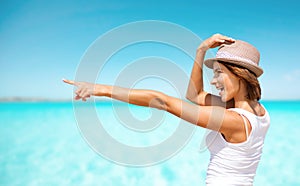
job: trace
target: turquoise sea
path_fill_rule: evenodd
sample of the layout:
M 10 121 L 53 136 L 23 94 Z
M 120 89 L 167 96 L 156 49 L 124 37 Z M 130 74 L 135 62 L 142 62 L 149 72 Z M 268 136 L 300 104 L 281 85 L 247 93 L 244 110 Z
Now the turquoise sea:
M 171 158 L 151 166 L 134 167 L 117 164 L 97 154 L 84 139 L 77 125 L 72 102 L 37 102 L 35 103 L 0 103 L 0 185 L 6 186 L 23 185 L 64 185 L 107 185 L 125 186 L 138 185 L 179 185 L 204 185 L 206 170 L 209 160 L 209 152 L 200 147 L 205 133 L 205 129 L 197 128 L 186 145 Z M 262 102 L 269 112 L 271 117 L 271 125 L 266 138 L 264 150 L 256 175 L 254 185 L 261 186 L 274 186 L 278 185 L 287 186 L 293 186 L 300 185 L 300 145 L 298 137 L 300 133 L 300 101 L 266 101 Z M 148 132 L 133 131 L 123 126 L 115 116 L 114 109 L 118 109 L 120 113 L 128 104 L 120 104 L 114 107 L 109 103 L 98 102 L 96 109 L 106 131 L 117 140 L 128 145 L 137 146 L 146 146 L 156 144 L 172 135 L 178 125 L 178 119 L 171 115 L 165 114 L 161 123 L 155 128 Z M 151 117 L 151 109 L 142 107 L 129 106 L 134 117 L 140 120 Z M 79 103 L 84 107 L 93 106 L 88 103 Z

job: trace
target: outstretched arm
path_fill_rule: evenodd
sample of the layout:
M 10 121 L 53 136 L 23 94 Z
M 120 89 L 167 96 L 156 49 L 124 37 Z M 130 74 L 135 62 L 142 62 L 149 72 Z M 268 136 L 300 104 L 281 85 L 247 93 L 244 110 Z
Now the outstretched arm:
M 142 106 L 151 107 L 159 109 L 164 110 L 193 124 L 206 128 L 226 133 L 238 130 L 241 125 L 232 125 L 231 123 L 236 121 L 243 123 L 243 121 L 237 121 L 241 118 L 233 112 L 231 112 L 221 107 L 214 106 L 201 106 L 189 103 L 177 98 L 169 96 L 163 93 L 156 91 L 150 90 L 146 90 L 130 89 L 114 86 L 86 83 L 88 82 L 76 82 L 68 80 L 63 80 L 64 82 L 75 86 L 78 88 L 75 92 L 75 99 L 81 99 L 84 101 L 91 96 L 103 96 L 108 97 L 133 104 Z M 215 117 L 211 117 L 212 114 Z
M 214 48 L 219 46 L 224 43 L 230 42 L 234 42 L 234 39 L 218 34 L 216 34 L 202 42 L 198 48 L 197 51 L 193 67 L 190 78 L 189 84 L 186 95 L 186 98 L 191 101 L 199 105 L 208 106 L 219 106 L 226 107 L 228 108 L 233 107 L 233 101 L 228 102 L 226 103 L 222 102 L 219 96 L 216 96 L 211 94 L 204 91 L 203 78 L 203 63 L 206 51 L 211 48 Z
M 132 89 L 124 88 L 116 86 L 112 86 L 99 84 L 94 84 L 86 82 L 77 82 L 63 79 L 64 82 L 77 87 L 77 89 L 75 92 L 76 95 L 74 99 L 77 100 L 81 99 L 84 101 L 91 96 L 103 96 L 108 97 L 125 102 L 141 106 L 151 107 L 163 110 L 167 110 L 165 108 L 166 106 L 164 100 L 166 99 L 166 95 L 160 92 L 151 90 Z

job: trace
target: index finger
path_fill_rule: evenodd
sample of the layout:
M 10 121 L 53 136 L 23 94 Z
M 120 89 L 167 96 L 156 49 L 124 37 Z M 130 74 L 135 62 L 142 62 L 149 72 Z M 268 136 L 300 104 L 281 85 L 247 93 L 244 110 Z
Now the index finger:
M 63 79 L 63 83 L 64 82 L 71 85 L 75 85 L 76 87 L 76 82 L 71 80 Z
M 232 38 L 227 36 L 223 36 L 223 39 L 229 41 L 234 42 L 236 40 Z

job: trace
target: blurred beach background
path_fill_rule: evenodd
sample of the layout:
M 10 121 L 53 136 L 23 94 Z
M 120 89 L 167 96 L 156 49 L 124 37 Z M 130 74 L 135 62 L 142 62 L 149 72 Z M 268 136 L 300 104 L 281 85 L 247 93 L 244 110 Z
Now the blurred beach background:
M 299 84 L 300 68 L 298 53 L 300 38 L 298 33 L 300 26 L 299 2 L 295 0 L 283 1 L 192 1 L 118 1 L 114 0 L 86 1 L 0 1 L 0 88 L 0 186 L 15 185 L 205 185 L 205 176 L 209 158 L 209 152 L 200 146 L 205 136 L 205 129 L 197 128 L 186 145 L 172 157 L 156 165 L 141 167 L 133 167 L 117 164 L 99 155 L 87 144 L 78 128 L 72 100 L 73 88 L 61 82 L 62 78 L 74 79 L 81 59 L 88 47 L 100 36 L 121 25 L 136 21 L 151 20 L 161 20 L 177 24 L 188 29 L 203 39 L 217 32 L 250 42 L 258 48 L 261 53 L 261 65 L 266 72 L 260 78 L 263 94 L 262 103 L 270 113 L 271 125 L 266 138 L 264 150 L 256 175 L 254 185 L 281 185 L 288 186 L 300 185 L 300 179 L 298 175 L 300 171 L 300 144 L 297 139 L 300 129 L 300 88 Z M 98 83 L 112 84 L 126 65 L 141 57 L 156 56 L 167 58 L 177 65 L 188 75 L 193 65 L 193 56 L 188 56 L 181 51 L 158 43 L 145 43 L 131 46 L 119 51 L 107 62 L 98 79 Z M 166 113 L 164 119 L 160 125 L 148 134 L 132 131 L 138 135 L 129 135 L 128 128 L 119 128 L 121 123 L 116 116 L 110 99 L 96 99 L 97 112 L 106 130 L 116 139 L 130 145 L 140 145 L 145 146 L 158 143 L 171 135 L 180 119 Z M 134 87 L 160 90 L 172 95 L 178 94 L 171 83 L 158 78 L 147 78 L 139 81 Z M 151 117 L 151 109 L 119 103 L 115 105 L 121 113 L 124 106 L 129 107 L 133 116 L 140 120 Z M 86 107 L 93 106 L 89 103 L 78 103 Z M 208 80 L 205 85 L 209 87 Z

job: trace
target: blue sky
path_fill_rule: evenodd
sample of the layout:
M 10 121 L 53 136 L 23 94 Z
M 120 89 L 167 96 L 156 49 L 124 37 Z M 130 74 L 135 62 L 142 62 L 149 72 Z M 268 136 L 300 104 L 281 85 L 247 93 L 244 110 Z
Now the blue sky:
M 299 33 L 300 27 L 300 16 L 299 11 L 300 5 L 298 1 L 252 1 L 206 1 L 161 1 L 157 0 L 149 1 L 120 1 L 113 0 L 91 1 L 23 1 L 5 0 L 0 2 L 0 79 L 0 97 L 22 96 L 27 97 L 60 98 L 71 98 L 72 89 L 60 82 L 63 77 L 73 79 L 78 65 L 82 56 L 91 43 L 101 35 L 116 27 L 133 21 L 154 20 L 168 21 L 185 27 L 195 33 L 201 38 L 207 38 L 212 34 L 218 32 L 240 39 L 245 40 L 255 45 L 261 51 L 261 65 L 266 73 L 260 78 L 263 91 L 263 99 L 300 99 L 300 88 L 299 84 L 300 74 L 300 65 L 298 56 L 300 39 Z M 192 66 L 192 62 L 187 62 L 183 70 L 190 71 Z M 112 73 L 118 73 L 119 68 L 112 68 Z M 106 79 L 105 83 L 113 83 Z

